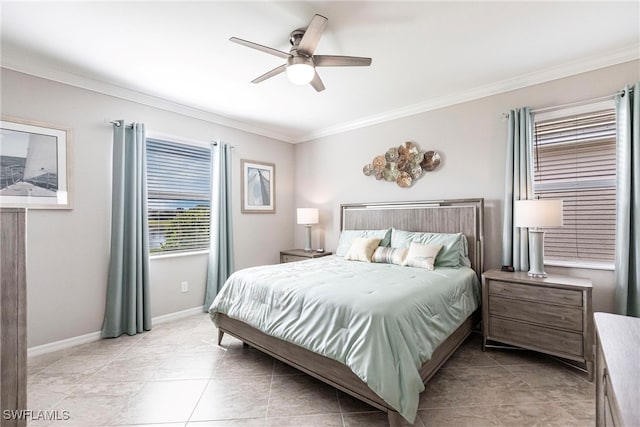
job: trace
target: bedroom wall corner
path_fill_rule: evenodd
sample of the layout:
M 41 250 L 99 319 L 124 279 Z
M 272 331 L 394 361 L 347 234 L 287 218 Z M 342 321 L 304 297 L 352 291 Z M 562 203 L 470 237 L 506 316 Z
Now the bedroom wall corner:
M 296 206 L 312 206 L 320 208 L 320 224 L 314 226 L 314 247 L 322 246 L 331 251 L 335 250 L 339 235 L 339 205 L 343 203 L 424 200 L 483 197 L 485 201 L 485 269 L 500 267 L 501 250 L 502 214 L 504 198 L 506 123 L 503 113 L 521 106 L 538 108 L 575 102 L 613 94 L 627 84 L 638 80 L 640 61 L 637 60 L 617 65 L 410 116 L 295 145 L 295 162 L 297 170 L 305 170 L 296 179 Z M 376 181 L 374 177 L 364 175 L 362 169 L 375 155 L 384 154 L 388 148 L 399 145 L 406 141 L 414 141 L 423 150 L 437 150 L 443 158 L 440 167 L 424 176 L 410 188 L 400 188 L 394 183 Z M 614 275 L 612 271 L 550 267 L 548 271 L 593 279 L 594 284 L 593 303 L 595 311 L 613 311 Z M 304 239 L 302 227 L 295 227 L 295 245 L 300 248 Z
M 201 141 L 223 140 L 236 146 L 233 156 L 233 201 L 236 268 L 278 262 L 279 251 L 293 245 L 294 199 L 294 150 L 291 144 L 145 105 L 1 68 L 0 72 L 1 112 L 6 116 L 49 123 L 71 128 L 73 133 L 73 176 L 74 192 L 73 210 L 29 210 L 27 238 L 28 346 L 34 347 L 96 333 L 102 326 L 109 254 L 111 189 L 111 155 L 112 133 L 108 120 L 123 119 L 145 123 L 147 131 Z M 154 259 L 150 261 L 152 317 L 157 318 L 201 306 L 204 298 L 204 281 L 206 276 L 207 254 Z M 276 163 L 276 213 L 267 215 L 248 215 L 240 213 L 240 158 Z M 180 293 L 180 283 L 189 280 L 190 290 L 186 293 Z

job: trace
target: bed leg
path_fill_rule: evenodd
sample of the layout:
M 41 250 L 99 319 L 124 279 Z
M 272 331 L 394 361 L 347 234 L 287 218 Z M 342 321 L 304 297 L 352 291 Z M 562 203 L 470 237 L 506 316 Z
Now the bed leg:
M 220 347 L 222 339 L 224 335 L 224 332 L 222 330 L 218 330 L 218 344 Z
M 243 342 L 243 348 L 249 348 L 249 345 L 245 342 Z
M 400 427 L 402 424 L 402 418 L 398 412 L 389 409 L 387 413 L 388 415 L 388 422 L 390 427 Z

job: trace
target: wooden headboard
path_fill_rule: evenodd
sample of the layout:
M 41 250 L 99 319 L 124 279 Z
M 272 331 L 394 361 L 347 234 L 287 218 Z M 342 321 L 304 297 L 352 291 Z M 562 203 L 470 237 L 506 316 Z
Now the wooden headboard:
M 472 267 L 479 277 L 483 271 L 483 221 L 484 199 L 468 199 L 404 202 L 341 204 L 341 230 L 383 229 L 391 227 L 408 231 L 450 233 L 463 233 L 467 239 Z

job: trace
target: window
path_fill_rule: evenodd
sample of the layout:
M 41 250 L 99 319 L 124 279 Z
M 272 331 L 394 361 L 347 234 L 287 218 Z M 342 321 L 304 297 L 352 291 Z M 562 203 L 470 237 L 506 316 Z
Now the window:
M 210 179 L 211 150 L 205 147 L 156 139 L 146 138 L 147 154 L 148 217 L 149 225 L 149 242 L 151 254 L 183 252 L 209 249 L 210 203 L 211 177 Z
M 570 110 L 534 115 L 533 160 L 534 194 L 541 199 L 562 199 L 564 206 L 564 226 L 545 230 L 545 259 L 559 265 L 568 264 L 611 267 L 615 261 L 616 179 L 616 119 L 613 101 Z

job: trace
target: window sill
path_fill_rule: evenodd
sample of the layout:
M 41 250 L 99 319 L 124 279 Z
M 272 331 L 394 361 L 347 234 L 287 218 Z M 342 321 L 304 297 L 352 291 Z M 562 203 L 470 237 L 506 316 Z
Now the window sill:
M 598 270 L 615 271 L 615 264 L 611 263 L 601 262 L 572 261 L 562 260 L 545 260 L 544 263 L 545 266 L 561 267 L 572 268 L 578 268 L 585 269 Z
M 149 254 L 149 261 L 168 258 L 172 258 L 190 256 L 208 254 L 210 250 L 200 250 L 198 251 L 177 252 L 175 253 L 169 253 Z

